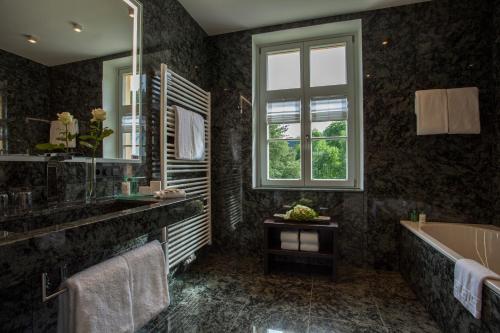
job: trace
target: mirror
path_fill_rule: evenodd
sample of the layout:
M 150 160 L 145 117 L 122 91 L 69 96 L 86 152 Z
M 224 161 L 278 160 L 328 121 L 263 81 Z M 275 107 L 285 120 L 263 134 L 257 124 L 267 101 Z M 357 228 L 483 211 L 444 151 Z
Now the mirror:
M 59 113 L 68 112 L 78 121 L 70 124 L 68 132 L 73 134 L 77 127 L 80 136 L 91 131 L 91 110 L 102 107 L 107 113 L 102 125 L 113 130 L 113 134 L 105 138 L 96 151 L 96 157 L 124 159 L 139 159 L 144 156 L 145 124 L 141 117 L 141 97 L 144 86 L 141 76 L 142 5 L 135 0 L 0 0 L 0 91 L 0 156 L 7 160 L 8 156 L 44 154 L 34 147 L 40 143 L 64 144 L 63 151 L 79 156 L 90 156 L 90 150 L 80 143 L 80 137 L 70 141 L 61 143 L 61 123 L 55 123 Z

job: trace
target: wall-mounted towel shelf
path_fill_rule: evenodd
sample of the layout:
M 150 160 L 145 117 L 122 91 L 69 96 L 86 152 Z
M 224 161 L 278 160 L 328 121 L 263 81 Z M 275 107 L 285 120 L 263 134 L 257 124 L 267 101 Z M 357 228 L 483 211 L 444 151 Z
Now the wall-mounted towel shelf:
M 68 290 L 64 288 L 58 290 L 52 294 L 48 294 L 49 285 L 50 283 L 48 277 L 48 273 L 44 272 L 41 277 L 42 285 L 42 302 L 46 302 L 62 294 L 67 292 Z M 160 243 L 164 252 L 166 260 L 168 264 L 167 249 L 168 245 L 167 236 L 167 227 L 163 227 L 161 230 L 161 236 Z M 61 280 L 63 280 L 67 277 L 66 266 L 62 266 L 60 270 L 61 270 L 60 275 L 61 273 Z

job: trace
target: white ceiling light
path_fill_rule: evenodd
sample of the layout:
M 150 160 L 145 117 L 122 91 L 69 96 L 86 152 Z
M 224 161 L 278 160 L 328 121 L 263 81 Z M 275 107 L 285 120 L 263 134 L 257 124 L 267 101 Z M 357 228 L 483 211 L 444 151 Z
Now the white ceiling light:
M 71 22 L 74 31 L 79 33 L 82 32 L 83 28 L 81 25 L 75 22 Z
M 38 42 L 38 38 L 32 35 L 24 35 L 29 43 L 34 44 L 36 44 Z

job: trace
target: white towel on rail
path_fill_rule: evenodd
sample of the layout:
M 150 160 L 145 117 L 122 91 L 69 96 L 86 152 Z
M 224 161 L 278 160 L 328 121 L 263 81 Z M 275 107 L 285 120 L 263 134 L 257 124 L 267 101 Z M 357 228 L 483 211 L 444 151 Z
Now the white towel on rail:
M 435 89 L 433 90 L 429 90 L 417 91 L 415 97 L 415 110 L 417 121 L 417 135 L 423 135 L 444 134 L 448 133 L 448 117 L 447 94 L 445 89 Z
M 204 118 L 200 114 L 190 111 L 178 106 L 174 106 L 175 112 L 175 155 L 176 159 L 185 160 L 203 160 L 205 153 L 205 129 Z
M 474 87 L 466 88 L 447 89 L 447 97 L 449 124 L 449 134 L 480 134 L 479 92 L 478 88 Z
M 462 304 L 475 318 L 480 319 L 481 315 L 482 301 L 482 290 L 484 281 L 489 278 L 500 279 L 500 276 L 474 260 L 468 259 L 460 259 L 456 261 L 454 271 L 454 295 Z
M 59 297 L 58 328 L 58 333 L 90 333 L 113 332 L 134 332 L 134 327 L 132 311 L 132 303 L 130 289 L 129 269 L 126 261 L 123 257 L 118 256 L 91 267 L 72 276 L 62 284 L 61 288 L 65 288 L 69 290 Z
M 132 307 L 132 312 L 134 323 L 134 329 L 138 330 L 156 316 L 169 305 L 169 297 L 166 271 L 166 263 L 164 254 L 161 245 L 158 241 L 153 241 L 122 255 L 127 262 L 130 272 Z

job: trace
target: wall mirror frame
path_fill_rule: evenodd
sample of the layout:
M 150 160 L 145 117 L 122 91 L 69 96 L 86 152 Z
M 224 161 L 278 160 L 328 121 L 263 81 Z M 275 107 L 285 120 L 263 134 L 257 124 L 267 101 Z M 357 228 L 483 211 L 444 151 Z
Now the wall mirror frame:
M 142 96 L 145 89 L 145 81 L 142 68 L 142 55 L 143 7 L 139 0 L 112 0 L 112 5 L 105 5 L 97 0 L 72 0 L 72 5 L 67 2 L 60 6 L 67 8 L 57 11 L 61 16 L 51 20 L 46 17 L 37 24 L 44 32 L 32 46 L 27 33 L 36 29 L 33 18 L 40 3 L 36 0 L 22 0 L 4 4 L 5 15 L 12 15 L 13 11 L 26 12 L 25 25 L 20 23 L 17 27 L 12 21 L 4 24 L 12 27 L 8 37 L 0 38 L 0 57 L 7 57 L 5 61 L 0 60 L 0 161 L 43 161 L 51 159 L 48 153 L 34 149 L 35 145 L 44 139 L 49 142 L 50 122 L 57 119 L 57 112 L 74 112 L 70 103 L 59 102 L 65 97 L 63 93 L 50 90 L 44 103 L 49 111 L 45 113 L 32 111 L 30 107 L 16 105 L 40 79 L 41 74 L 37 67 L 31 71 L 37 77 L 22 79 L 30 83 L 23 86 L 23 95 L 17 92 L 18 86 L 10 83 L 20 76 L 19 68 L 34 65 L 47 70 L 50 81 L 47 89 L 54 89 L 54 73 L 62 68 L 67 72 L 70 65 L 78 64 L 81 82 L 79 88 L 85 92 L 81 93 L 75 90 L 73 100 L 81 100 L 82 104 L 72 103 L 81 110 L 75 111 L 81 135 L 90 127 L 91 109 L 102 108 L 108 113 L 103 125 L 112 129 L 114 133 L 109 137 L 105 138 L 99 150 L 97 161 L 110 162 L 141 163 L 145 157 L 146 128 L 142 110 Z M 57 45 L 56 37 L 47 33 L 53 24 L 56 20 L 64 29 L 77 31 L 75 38 L 87 33 L 97 45 L 87 42 L 88 49 L 81 49 L 81 58 L 74 61 L 55 61 L 56 56 L 70 56 L 75 50 L 57 50 L 53 45 Z M 90 157 L 87 151 L 76 142 L 71 161 L 78 162 L 85 161 Z M 36 55 L 22 49 L 40 44 L 40 55 Z M 34 127 L 44 132 L 36 136 L 27 136 L 22 133 L 34 132 Z M 81 8 L 95 4 L 86 17 L 81 12 Z M 58 2 L 68 0 L 50 0 L 46 6 L 55 6 Z M 121 44 L 113 38 L 111 32 L 120 34 Z M 50 58 L 49 47 L 54 47 L 54 62 Z M 63 85 L 69 76 L 66 72 L 64 79 L 59 79 L 59 85 Z M 106 20 L 108 13 L 122 16 Z M 111 27 L 116 22 L 127 25 L 125 30 L 122 25 Z M 88 95 L 92 95 L 92 103 L 84 100 Z M 91 70 L 99 71 L 97 80 Z M 101 18 L 94 20 L 102 8 Z M 73 17 L 84 21 L 76 24 Z M 93 50 L 100 50 L 100 54 L 92 54 Z M 31 10 L 26 10 L 30 4 L 34 5 Z M 91 86 L 81 88 L 87 82 Z M 110 51 L 105 53 L 107 44 Z M 86 73 L 94 80 L 86 78 Z M 51 10 L 51 15 L 57 15 Z M 78 8 L 71 9 L 71 5 Z M 86 95 L 87 90 L 92 92 Z

